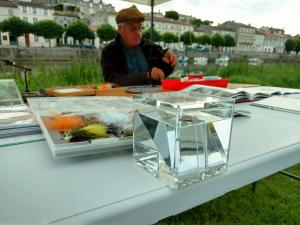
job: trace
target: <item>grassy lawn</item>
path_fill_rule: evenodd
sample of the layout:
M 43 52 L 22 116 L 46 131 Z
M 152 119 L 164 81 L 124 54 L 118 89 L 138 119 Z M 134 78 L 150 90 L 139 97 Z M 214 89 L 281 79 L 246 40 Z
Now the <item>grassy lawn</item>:
M 195 225 L 199 224 L 210 225 L 219 224 L 223 225 L 242 224 L 248 225 L 253 224 L 257 225 L 269 224 L 300 225 L 300 182 L 281 174 L 276 174 L 258 182 L 256 192 L 252 193 L 251 185 L 246 186 L 238 190 L 228 193 L 223 196 L 175 216 L 170 217 L 160 221 L 155 225 Z M 237 64 L 231 64 L 227 67 L 223 68 L 214 68 L 205 70 L 205 75 L 218 75 L 224 77 L 228 77 L 231 83 L 243 83 L 296 88 L 300 88 L 300 64 L 292 63 L 283 63 L 263 64 L 259 66 L 250 66 L 245 63 L 239 63 Z M 99 84 L 103 82 L 102 72 L 100 66 L 94 62 L 73 62 L 71 67 L 62 69 L 54 67 L 47 68 L 41 64 L 30 76 L 30 82 L 29 86 L 32 91 L 36 91 L 46 87 L 87 84 Z M 0 78 L 15 79 L 21 91 L 25 89 L 23 80 L 20 77 L 20 72 L 13 69 L 9 71 L 2 67 L 0 70 Z M 300 164 L 286 170 L 300 176 Z

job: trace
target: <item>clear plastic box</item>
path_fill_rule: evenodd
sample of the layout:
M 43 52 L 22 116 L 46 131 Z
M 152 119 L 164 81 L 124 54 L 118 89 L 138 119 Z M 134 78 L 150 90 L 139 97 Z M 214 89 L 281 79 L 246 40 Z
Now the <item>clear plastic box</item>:
M 138 96 L 134 99 L 140 103 L 150 106 L 136 111 L 134 115 L 133 124 L 133 155 L 137 164 L 159 178 L 172 188 L 177 189 L 221 173 L 226 170 L 228 161 L 230 142 L 232 124 L 234 109 L 234 100 L 227 98 L 223 98 L 188 92 L 171 92 L 167 93 L 157 93 Z

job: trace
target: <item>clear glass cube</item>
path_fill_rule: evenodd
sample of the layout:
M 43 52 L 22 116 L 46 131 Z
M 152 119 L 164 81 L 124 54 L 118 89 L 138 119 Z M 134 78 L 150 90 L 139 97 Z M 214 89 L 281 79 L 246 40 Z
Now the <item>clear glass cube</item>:
M 169 186 L 174 189 L 180 188 L 214 175 L 221 173 L 226 170 L 228 161 L 231 131 L 234 108 L 234 100 L 212 96 L 189 92 L 171 92 L 167 93 L 159 93 L 143 95 L 135 98 L 135 100 L 148 106 L 136 111 L 134 115 L 133 124 L 133 155 L 136 163 L 163 181 Z

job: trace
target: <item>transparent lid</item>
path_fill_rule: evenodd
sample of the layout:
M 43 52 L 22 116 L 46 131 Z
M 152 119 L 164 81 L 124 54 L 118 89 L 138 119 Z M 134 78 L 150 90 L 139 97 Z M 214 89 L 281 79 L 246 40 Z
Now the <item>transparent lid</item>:
M 82 112 L 89 111 L 87 112 L 96 111 L 102 111 L 117 110 L 122 111 L 134 110 L 141 106 L 127 97 L 123 97 L 107 96 L 103 97 L 99 96 L 81 96 L 79 97 L 54 97 L 56 98 L 51 97 L 31 98 L 28 99 L 29 106 L 34 113 L 49 112 Z
M 214 96 L 191 92 L 177 91 L 179 92 L 168 92 L 160 93 L 146 94 L 133 97 L 137 102 L 154 106 L 161 108 L 161 107 L 181 109 L 194 109 L 192 108 L 204 109 L 213 103 L 219 103 L 234 104 L 234 100 L 232 99 Z

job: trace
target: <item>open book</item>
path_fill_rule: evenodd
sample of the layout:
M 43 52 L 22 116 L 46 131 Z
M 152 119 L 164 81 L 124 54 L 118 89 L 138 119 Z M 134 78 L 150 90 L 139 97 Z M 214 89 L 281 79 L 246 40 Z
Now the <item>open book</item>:
M 192 85 L 182 90 L 185 91 L 193 91 L 208 95 L 211 95 L 221 97 L 227 97 L 235 99 L 236 102 L 255 101 L 269 97 L 275 95 L 282 95 L 300 93 L 300 89 L 285 88 L 279 87 L 260 86 L 254 87 L 240 88 L 232 89 L 216 87 L 201 85 Z

